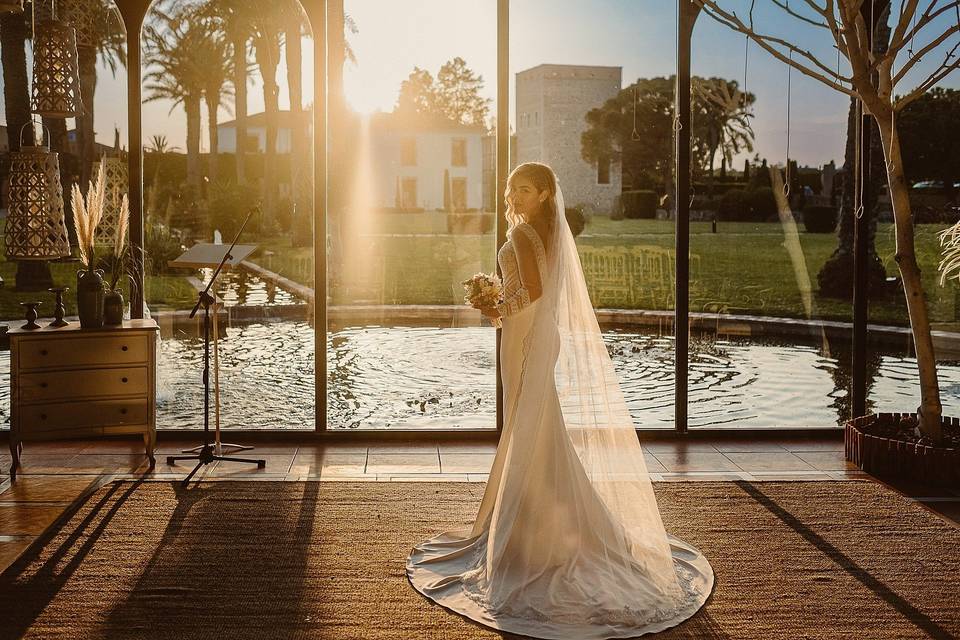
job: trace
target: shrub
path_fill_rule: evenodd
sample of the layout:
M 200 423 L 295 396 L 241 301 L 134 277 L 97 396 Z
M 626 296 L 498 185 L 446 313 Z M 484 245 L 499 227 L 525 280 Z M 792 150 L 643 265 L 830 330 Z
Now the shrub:
M 721 197 L 710 197 L 697 195 L 693 197 L 690 209 L 693 210 L 716 211 L 720 208 Z
M 490 233 L 494 228 L 496 217 L 495 213 L 489 212 L 465 213 L 455 213 L 451 212 L 446 214 L 448 233 L 455 234 L 463 233 L 467 234 L 476 233 Z
M 623 211 L 622 196 L 618 194 L 615 198 L 612 209 L 610 213 L 610 220 L 622 220 L 624 216 L 623 215 Z
M 152 275 L 159 275 L 167 272 L 169 262 L 180 256 L 184 250 L 181 238 L 175 231 L 160 223 L 148 223 L 144 230 L 145 272 Z
M 803 209 L 803 220 L 806 231 L 810 233 L 831 233 L 835 231 L 837 223 L 837 212 L 832 206 L 812 206 Z
M 290 235 L 293 247 L 304 247 L 311 246 L 314 238 L 313 219 L 313 213 L 309 207 L 297 207 L 291 227 Z
M 718 208 L 718 218 L 723 221 L 741 221 L 750 219 L 750 209 L 748 201 L 747 192 L 741 189 L 734 189 L 727 192 L 721 197 Z
M 574 207 L 565 207 L 565 216 L 573 236 L 576 237 L 582 232 L 586 224 L 586 220 L 582 206 L 576 206 Z
M 761 222 L 777 215 L 777 205 L 772 189 L 767 186 L 755 189 L 747 190 L 731 190 L 724 194 L 720 200 L 718 210 L 718 219 L 726 221 Z
M 232 239 L 240 227 L 252 207 L 256 207 L 259 200 L 257 188 L 245 184 L 239 185 L 232 183 L 219 183 L 211 187 L 208 208 L 208 220 L 211 230 L 219 229 L 224 239 Z M 244 232 L 250 234 L 259 234 L 263 231 L 262 216 L 255 214 L 245 228 Z
M 276 221 L 279 228 L 282 232 L 288 232 L 291 228 L 293 216 L 293 201 L 287 197 L 281 197 L 276 202 L 273 209 L 273 217 Z
M 656 217 L 656 213 L 658 202 L 658 198 L 656 192 L 648 190 L 640 190 L 638 191 L 626 191 L 621 194 L 621 204 L 624 217 L 631 219 L 641 218 L 648 219 L 652 219 Z
M 772 217 L 773 218 L 777 217 L 778 213 L 777 202 L 771 187 L 761 187 L 747 192 L 748 203 L 750 210 L 750 221 L 765 221 Z

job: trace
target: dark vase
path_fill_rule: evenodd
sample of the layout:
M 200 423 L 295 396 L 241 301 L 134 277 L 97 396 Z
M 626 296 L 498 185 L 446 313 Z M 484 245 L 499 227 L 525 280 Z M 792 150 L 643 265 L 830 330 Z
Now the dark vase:
M 110 290 L 106 292 L 104 299 L 104 324 L 114 326 L 121 325 L 123 321 L 123 313 L 124 299 L 120 290 Z
M 79 321 L 82 328 L 101 328 L 104 323 L 104 298 L 105 292 L 102 270 L 80 270 L 77 275 L 77 301 Z

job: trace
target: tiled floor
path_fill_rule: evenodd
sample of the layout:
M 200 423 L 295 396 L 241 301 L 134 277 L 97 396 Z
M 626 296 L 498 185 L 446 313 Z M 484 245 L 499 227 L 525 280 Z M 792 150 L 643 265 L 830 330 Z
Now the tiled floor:
M 26 443 L 19 477 L 14 484 L 9 479 L 10 456 L 4 447 L 0 462 L 4 474 L 0 479 L 0 571 L 7 566 L 82 493 L 109 477 L 131 478 L 182 479 L 194 466 L 190 461 L 169 467 L 165 458 L 195 444 L 197 440 L 162 440 L 158 447 L 156 469 L 150 470 L 138 439 Z M 486 481 L 496 450 L 496 444 L 432 443 L 383 443 L 373 444 L 258 444 L 255 450 L 235 454 L 266 459 L 265 469 L 242 463 L 216 462 L 203 469 L 198 476 L 210 480 L 244 479 L 350 481 Z M 842 439 L 835 435 L 830 438 L 693 441 L 656 439 L 643 443 L 648 470 L 652 481 L 745 480 L 834 480 L 871 478 L 844 460 Z M 913 486 L 893 487 L 953 521 L 960 524 L 960 493 Z

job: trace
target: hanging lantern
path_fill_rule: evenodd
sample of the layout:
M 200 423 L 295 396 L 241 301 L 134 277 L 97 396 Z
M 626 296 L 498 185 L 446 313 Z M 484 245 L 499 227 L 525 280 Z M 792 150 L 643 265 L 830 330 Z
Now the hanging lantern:
M 76 45 L 78 49 L 96 47 L 99 34 L 104 31 L 108 18 L 107 14 L 109 10 L 101 0 L 58 0 L 57 5 L 57 15 L 64 22 L 74 27 L 76 34 Z
M 65 226 L 63 194 L 60 180 L 58 154 L 42 146 L 21 146 L 20 151 L 10 151 L 8 202 L 8 213 L 4 233 L 7 260 L 50 260 L 71 255 Z
M 129 186 L 128 175 L 128 167 L 126 159 L 114 156 L 110 157 L 105 156 L 93 163 L 91 175 L 97 177 L 100 163 L 104 164 L 105 199 L 102 216 L 96 230 L 96 244 L 113 246 L 119 222 L 120 206 L 123 195 L 128 193 Z
M 75 30 L 63 22 L 56 20 L 44 20 L 38 22 L 34 40 L 34 53 L 32 104 L 32 112 L 45 117 L 65 118 L 78 116 L 84 114 L 80 92 L 80 84 Z
M 0 14 L 9 13 L 18 13 L 23 11 L 23 0 L 0 0 Z

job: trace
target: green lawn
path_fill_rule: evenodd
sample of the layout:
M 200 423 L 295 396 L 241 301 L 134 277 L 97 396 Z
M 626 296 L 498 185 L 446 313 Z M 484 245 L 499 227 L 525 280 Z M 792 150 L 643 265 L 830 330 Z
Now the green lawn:
M 809 317 L 847 321 L 851 320 L 851 304 L 818 296 L 816 275 L 837 244 L 833 234 L 810 234 L 797 226 L 801 255 L 796 262 L 806 270 L 812 290 L 808 314 L 794 264 L 785 247 L 783 227 L 778 223 L 720 223 L 716 234 L 711 232 L 711 223 L 691 222 L 691 258 L 690 306 L 692 311 L 720 311 L 790 317 Z M 393 304 L 448 304 L 461 302 L 460 281 L 478 271 L 493 271 L 494 234 L 479 236 L 440 235 L 433 237 L 368 237 L 364 245 L 366 274 L 345 274 L 345 282 L 352 282 L 350 289 L 334 289 L 331 293 L 334 304 L 360 299 Z M 626 252 L 642 246 L 674 249 L 674 222 L 658 220 L 613 220 L 596 216 L 577 240 L 585 266 L 587 252 L 606 248 Z M 934 323 L 955 321 L 956 286 L 939 287 L 936 267 L 939 261 L 938 225 L 920 225 L 915 229 L 918 255 Z M 624 308 L 674 309 L 672 280 L 668 277 L 639 281 L 633 294 L 597 291 L 590 269 L 584 268 L 597 306 Z M 312 248 L 290 249 L 286 238 L 271 238 L 261 246 L 275 255 L 256 254 L 254 260 L 296 281 L 312 286 L 313 275 Z M 382 216 L 384 233 L 427 233 L 440 227 L 438 213 Z M 907 325 L 908 321 L 902 295 L 871 302 L 870 321 L 884 324 Z M 899 276 L 894 260 L 894 225 L 881 222 L 877 234 L 877 249 L 889 276 Z
M 797 262 L 807 273 L 813 290 L 809 314 L 805 306 L 794 264 L 785 248 L 783 227 L 778 223 L 720 223 L 717 234 L 712 233 L 710 223 L 692 222 L 691 227 L 690 311 L 715 311 L 790 317 L 809 317 L 850 321 L 850 304 L 817 296 L 816 274 L 837 245 L 833 234 L 807 234 L 798 226 L 801 255 Z M 328 274 L 343 286 L 334 286 L 330 293 L 333 304 L 361 301 L 388 304 L 460 304 L 463 296 L 461 281 L 474 273 L 494 270 L 495 239 L 493 235 L 446 235 L 445 213 L 384 214 L 362 242 L 357 254 L 341 261 L 352 266 L 347 274 L 332 262 Z M 600 288 L 590 256 L 599 252 L 625 253 L 659 249 L 672 259 L 674 222 L 655 220 L 613 220 L 596 216 L 577 240 L 595 305 L 605 307 L 673 310 L 673 282 L 668 270 L 655 276 L 634 278 L 633 293 L 613 287 Z M 940 287 L 937 283 L 939 225 L 919 225 L 916 231 L 918 255 L 934 323 L 950 323 L 956 320 L 956 286 Z M 313 247 L 291 248 L 288 237 L 263 238 L 252 260 L 294 281 L 313 287 Z M 146 295 L 151 308 L 190 308 L 197 294 L 182 276 L 149 276 Z M 47 292 L 23 293 L 14 291 L 15 264 L 0 259 L 0 272 L 6 284 L 0 291 L 0 314 L 7 319 L 24 317 L 20 301 L 42 300 L 41 316 L 52 315 L 53 295 Z M 870 322 L 899 325 L 909 324 L 902 296 L 871 302 Z M 75 293 L 77 263 L 53 263 L 52 268 L 55 284 L 72 287 L 66 298 L 67 314 L 76 314 Z M 889 275 L 899 275 L 893 260 L 894 247 L 893 224 L 879 224 L 876 245 Z M 373 233 L 440 234 L 426 237 L 373 235 Z

